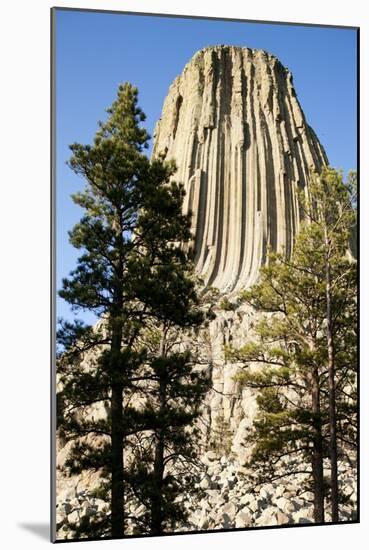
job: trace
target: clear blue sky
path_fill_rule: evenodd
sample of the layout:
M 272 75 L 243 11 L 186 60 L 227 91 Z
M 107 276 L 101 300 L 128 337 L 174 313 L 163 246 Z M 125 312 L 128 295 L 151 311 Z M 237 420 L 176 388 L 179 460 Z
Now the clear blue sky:
M 197 50 L 209 45 L 224 44 L 264 49 L 274 54 L 292 72 L 296 91 L 308 122 L 315 130 L 327 153 L 331 165 L 344 171 L 356 168 L 357 105 L 356 58 L 357 35 L 355 30 L 286 25 L 129 15 L 58 10 L 56 14 L 56 117 L 57 239 L 57 289 L 65 276 L 74 268 L 78 254 L 69 244 L 67 232 L 81 216 L 81 211 L 71 202 L 70 195 L 83 185 L 83 181 L 72 173 L 65 163 L 70 156 L 68 145 L 74 142 L 90 143 L 97 128 L 97 121 L 105 118 L 105 110 L 114 100 L 119 82 L 129 81 L 139 88 L 139 102 L 147 116 L 145 126 L 151 135 L 160 113 L 170 84 Z M 68 304 L 57 298 L 57 317 L 72 318 Z M 88 313 L 82 316 L 88 323 L 94 319 Z

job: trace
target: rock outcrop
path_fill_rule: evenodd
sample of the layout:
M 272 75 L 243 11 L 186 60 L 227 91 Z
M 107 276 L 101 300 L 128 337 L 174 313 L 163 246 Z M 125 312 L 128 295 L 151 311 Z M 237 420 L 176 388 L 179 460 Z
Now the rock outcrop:
M 155 129 L 153 155 L 175 160 L 178 169 L 174 179 L 184 183 L 186 191 L 185 210 L 192 212 L 192 224 L 194 257 L 197 268 L 206 285 L 212 285 L 227 293 L 252 285 L 256 280 L 260 266 L 265 261 L 267 246 L 289 256 L 301 217 L 297 197 L 297 188 L 305 189 L 310 169 L 320 170 L 327 160 L 324 150 L 314 132 L 308 125 L 295 93 L 291 73 L 272 55 L 264 51 L 231 46 L 213 46 L 199 51 L 174 81 L 165 100 L 161 117 Z
M 213 309 L 214 317 L 199 334 L 200 363 L 211 372 L 212 386 L 204 403 L 200 426 L 203 433 L 201 474 L 197 482 L 203 494 L 197 500 L 183 496 L 190 520 L 177 531 L 226 529 L 313 522 L 312 494 L 306 491 L 304 474 L 254 487 L 247 479 L 245 464 L 250 450 L 245 445 L 245 435 L 252 425 L 257 409 L 256 392 L 240 385 L 235 378 L 239 365 L 225 361 L 225 345 L 241 347 L 253 337 L 255 313 L 248 305 L 238 303 L 238 291 L 255 283 L 269 247 L 290 256 L 302 216 L 298 203 L 298 190 L 308 193 L 309 170 L 319 170 L 328 162 L 324 150 L 314 132 L 308 125 L 296 96 L 290 72 L 273 56 L 264 51 L 230 46 L 213 46 L 198 52 L 171 85 L 154 136 L 153 156 L 175 160 L 178 168 L 174 178 L 184 184 L 186 192 L 184 210 L 192 213 L 193 254 L 196 268 L 205 285 L 219 288 L 220 295 Z M 88 493 L 99 484 L 99 474 L 87 474 L 67 479 L 58 474 L 58 496 L 57 521 L 60 538 L 70 537 L 70 525 L 91 516 L 102 517 L 109 513 L 109 504 Z M 342 461 L 340 468 L 340 482 L 347 502 L 340 507 L 340 521 L 350 521 L 356 518 L 356 468 Z M 68 453 L 68 446 L 60 443 L 58 463 L 63 464 Z M 129 515 L 136 517 L 143 513 L 134 503 L 127 503 Z M 324 475 L 328 484 L 329 468 L 326 459 Z M 105 410 L 93 410 L 94 417 L 106 414 Z M 227 308 L 221 305 L 225 294 Z

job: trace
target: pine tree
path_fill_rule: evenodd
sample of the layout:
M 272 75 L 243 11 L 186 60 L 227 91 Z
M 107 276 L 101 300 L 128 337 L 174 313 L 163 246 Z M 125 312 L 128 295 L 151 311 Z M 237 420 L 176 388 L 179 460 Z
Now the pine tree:
M 355 388 L 356 366 L 356 264 L 347 248 L 356 218 L 350 195 L 351 186 L 344 185 L 341 174 L 327 167 L 320 176 L 312 177 L 306 198 L 301 197 L 301 207 L 305 213 L 305 220 L 296 239 L 292 256 L 288 261 L 278 254 L 269 254 L 268 264 L 262 268 L 259 282 L 251 289 L 243 293 L 243 299 L 263 315 L 255 327 L 255 340 L 239 350 L 228 350 L 228 357 L 242 361 L 245 366 L 239 377 L 243 384 L 258 390 L 259 413 L 254 423 L 254 432 L 248 436 L 248 443 L 254 443 L 251 462 L 259 471 L 259 481 L 268 478 L 305 473 L 311 481 L 314 495 L 314 516 L 316 522 L 323 522 L 325 489 L 323 475 L 323 458 L 329 455 L 331 462 L 331 485 L 332 521 L 338 521 L 337 454 L 337 442 L 355 448 L 354 434 L 346 435 L 345 430 L 354 420 L 356 412 L 356 395 L 347 388 Z M 311 463 L 311 469 L 305 467 L 306 462 Z
M 118 96 L 109 109 L 107 121 L 100 124 L 92 145 L 73 144 L 69 166 L 86 181 L 86 188 L 72 198 L 84 211 L 83 216 L 70 232 L 70 243 L 81 251 L 76 269 L 65 279 L 59 294 L 77 310 L 89 310 L 102 318 L 95 328 L 80 323 L 62 323 L 58 334 L 61 351 L 58 362 L 58 373 L 61 389 L 58 395 L 59 432 L 64 441 L 74 441 L 65 465 L 65 471 L 70 474 L 91 470 L 100 472 L 103 481 L 95 496 L 103 495 L 110 500 L 111 517 L 92 518 L 88 525 L 76 528 L 75 535 L 123 537 L 124 533 L 124 440 L 141 429 L 130 403 L 130 397 L 135 390 L 132 380 L 142 364 L 144 353 L 135 349 L 135 342 L 151 317 L 181 325 L 201 323 L 201 315 L 186 311 L 197 299 L 188 259 L 178 243 L 190 240 L 190 217 L 182 215 L 183 187 L 169 181 L 175 170 L 174 165 L 157 160 L 149 161 L 142 150 L 147 146 L 149 136 L 139 124 L 146 118 L 137 104 L 137 89 L 127 83 L 119 87 Z M 105 408 L 106 414 L 95 413 L 97 404 Z
M 307 219 L 311 226 L 318 234 L 322 256 L 321 260 L 325 281 L 326 340 L 328 356 L 329 429 L 331 476 L 331 487 L 332 521 L 337 523 L 339 519 L 338 509 L 339 503 L 337 461 L 337 424 L 336 369 L 337 355 L 340 351 L 340 344 L 347 341 L 356 325 L 355 319 L 356 311 L 356 273 L 352 263 L 347 260 L 346 253 L 356 222 L 353 200 L 356 195 L 356 176 L 351 172 L 348 187 L 343 184 L 342 175 L 334 170 L 326 168 L 319 177 L 313 177 L 309 188 L 310 198 L 302 202 Z M 348 349 L 356 351 L 355 340 Z M 341 321 L 346 321 L 343 326 Z M 346 319 L 350 321 L 349 326 Z
M 141 517 L 137 518 L 135 531 L 159 535 L 180 525 L 184 527 L 187 515 L 184 504 L 188 498 L 196 494 L 195 481 L 199 474 L 200 462 L 198 457 L 200 432 L 196 422 L 201 412 L 201 405 L 210 384 L 205 370 L 197 364 L 190 349 L 183 349 L 182 333 L 177 326 L 167 322 L 151 328 L 150 335 L 145 338 L 147 357 L 143 365 L 142 382 L 141 387 L 143 404 L 139 414 L 141 423 L 148 428 L 133 437 L 140 443 L 134 445 L 130 465 L 126 472 L 134 497 L 146 509 Z M 191 339 L 187 333 L 187 348 Z

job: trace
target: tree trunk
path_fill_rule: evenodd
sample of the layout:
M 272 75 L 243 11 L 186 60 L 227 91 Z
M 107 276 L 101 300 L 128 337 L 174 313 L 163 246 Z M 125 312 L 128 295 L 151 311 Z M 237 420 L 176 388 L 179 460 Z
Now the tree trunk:
M 112 385 L 111 404 L 111 470 L 112 474 L 111 495 L 111 533 L 113 538 L 122 538 L 124 535 L 124 495 L 123 472 L 123 392 L 122 373 L 118 367 L 122 342 L 122 324 L 120 320 L 117 321 L 117 317 L 113 317 L 112 322 L 112 340 L 110 354 L 110 364 Z M 117 310 L 117 316 L 121 315 L 121 308 Z
M 123 415 L 123 384 L 115 384 L 112 386 L 111 409 L 111 420 L 112 424 L 111 431 L 111 440 L 112 450 L 111 454 L 112 482 L 111 488 L 112 492 L 111 503 L 111 525 L 112 537 L 116 538 L 120 538 L 124 536 L 124 498 L 123 475 L 123 435 L 122 431 Z
M 151 535 L 161 535 L 163 532 L 163 511 L 162 488 L 164 473 L 164 437 L 161 429 L 159 431 L 156 443 L 154 465 L 154 487 L 153 496 L 151 504 Z
M 110 314 L 110 319 L 112 335 L 110 354 L 111 400 L 111 471 L 112 475 L 111 492 L 111 533 L 113 538 L 122 538 L 124 534 L 124 456 L 123 441 L 124 437 L 123 420 L 123 375 L 121 361 L 121 351 L 123 339 L 123 323 L 122 319 L 123 305 L 123 294 L 121 282 L 124 264 L 124 231 L 121 211 L 113 222 L 113 228 L 116 233 L 116 249 L 118 253 L 118 258 L 115 267 L 116 280 L 114 285 L 113 304 Z
M 331 274 L 329 258 L 326 258 L 326 295 L 327 339 L 328 361 L 328 375 L 329 397 L 329 421 L 330 443 L 330 457 L 331 479 L 331 500 L 332 522 L 338 522 L 339 517 L 338 513 L 339 509 L 338 502 L 338 481 L 337 458 L 337 434 L 336 411 L 335 380 L 335 369 L 332 312 L 331 276 Z
M 313 372 L 312 387 L 312 412 L 314 416 L 313 424 L 314 434 L 313 445 L 312 466 L 314 502 L 314 521 L 318 523 L 324 523 L 324 491 L 323 468 L 323 446 L 322 427 L 320 405 L 320 399 L 319 376 L 317 369 Z
M 164 475 L 164 457 L 165 437 L 164 428 L 160 427 L 157 431 L 156 436 L 154 464 L 153 481 L 154 479 L 153 495 L 151 503 L 151 535 L 161 535 L 163 532 L 163 522 L 164 516 L 162 491 Z M 165 373 L 162 373 L 162 377 L 159 381 L 159 415 L 161 419 L 164 412 L 165 413 L 167 385 Z M 166 329 L 164 329 L 164 333 L 161 340 L 159 354 L 160 357 L 165 357 L 165 351 Z

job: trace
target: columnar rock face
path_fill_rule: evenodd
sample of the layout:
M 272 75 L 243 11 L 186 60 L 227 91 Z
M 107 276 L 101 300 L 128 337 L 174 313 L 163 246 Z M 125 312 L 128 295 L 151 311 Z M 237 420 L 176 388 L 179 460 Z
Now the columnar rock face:
M 185 210 L 192 212 L 193 247 L 196 267 L 205 284 L 214 286 L 228 293 L 253 284 L 265 259 L 268 246 L 289 256 L 301 217 L 297 197 L 298 188 L 306 188 L 310 169 L 320 170 L 327 161 L 326 155 L 313 130 L 308 126 L 294 90 L 291 73 L 273 56 L 264 51 L 230 46 L 215 46 L 203 49 L 196 54 L 173 83 L 165 100 L 162 115 L 155 130 L 153 155 L 175 160 L 178 169 L 174 179 L 184 183 L 186 191 Z
M 255 338 L 254 326 L 258 315 L 251 307 L 238 301 L 238 291 L 253 284 L 265 259 L 268 246 L 289 256 L 301 219 L 298 203 L 298 189 L 306 190 L 310 169 L 320 170 L 327 162 L 325 153 L 314 132 L 307 124 L 295 93 L 290 72 L 273 56 L 263 51 L 217 45 L 198 52 L 171 86 L 156 128 L 153 155 L 175 160 L 178 168 L 175 179 L 185 184 L 186 193 L 184 209 L 192 212 L 193 249 L 196 266 L 206 285 L 213 285 L 229 296 L 227 308 L 223 306 L 221 297 L 214 298 L 213 319 L 198 333 L 195 354 L 199 355 L 201 367 L 209 370 L 213 384 L 203 404 L 203 412 L 198 426 L 202 432 L 201 475 L 197 482 L 203 493 L 200 500 L 185 496 L 185 506 L 189 514 L 189 525 L 178 527 L 178 531 L 238 528 L 296 523 L 313 522 L 313 496 L 304 489 L 305 473 L 256 487 L 251 486 L 244 475 L 251 448 L 245 441 L 258 409 L 255 391 L 240 384 L 235 376 L 241 365 L 226 361 L 224 351 L 227 344 L 239 348 Z M 60 538 L 71 536 L 70 523 L 85 521 L 88 516 L 105 517 L 110 504 L 94 497 L 90 492 L 100 484 L 99 472 L 87 472 L 67 479 L 58 471 L 58 497 L 57 520 Z M 340 520 L 351 520 L 356 518 L 356 470 L 343 461 L 339 465 L 341 482 L 347 502 L 340 506 Z M 59 439 L 58 465 L 64 465 L 70 446 Z M 127 516 L 140 517 L 142 506 L 127 502 Z M 93 419 L 105 418 L 106 409 L 101 404 L 88 412 Z M 324 463 L 324 476 L 330 475 L 329 462 L 327 458 Z M 86 367 L 93 355 L 87 355 L 85 362 Z M 184 337 L 184 345 L 194 345 Z

